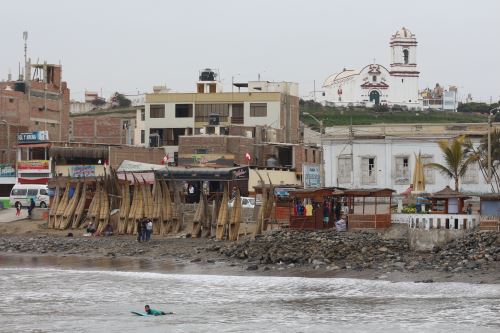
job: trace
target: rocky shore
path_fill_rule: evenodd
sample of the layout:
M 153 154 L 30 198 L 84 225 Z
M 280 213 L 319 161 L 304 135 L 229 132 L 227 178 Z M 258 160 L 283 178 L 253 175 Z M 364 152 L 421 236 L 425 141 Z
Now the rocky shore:
M 431 253 L 410 252 L 407 238 L 385 239 L 383 234 L 367 232 L 353 233 L 339 233 L 328 231 L 311 232 L 291 231 L 280 231 L 252 240 L 247 240 L 222 247 L 215 245 L 210 249 L 219 251 L 229 257 L 259 264 L 270 265 L 280 264 L 290 267 L 306 267 L 314 269 L 338 270 L 343 269 L 359 271 L 367 269 L 409 271 L 435 270 L 445 272 L 478 271 L 498 268 L 500 261 L 500 238 L 498 233 L 473 232 L 440 249 L 436 249 Z
M 235 242 L 217 241 L 213 239 L 192 239 L 183 235 L 175 237 L 153 237 L 152 242 L 138 243 L 133 236 L 86 237 L 76 234 L 72 238 L 61 232 L 46 232 L 23 234 L 0 234 L 0 258 L 15 255 L 38 257 L 44 256 L 89 258 L 93 260 L 106 259 L 110 263 L 117 260 L 136 260 L 152 262 L 153 269 L 167 263 L 185 267 L 195 267 L 194 273 L 209 274 L 251 274 L 289 276 L 328 277 L 344 277 L 424 282 L 449 281 L 500 283 L 500 233 L 488 232 L 474 232 L 430 253 L 410 252 L 407 236 L 403 235 L 396 237 L 389 232 L 383 233 L 374 232 L 340 233 L 329 231 L 311 232 L 285 230 L 275 231 L 254 239 L 250 237 Z

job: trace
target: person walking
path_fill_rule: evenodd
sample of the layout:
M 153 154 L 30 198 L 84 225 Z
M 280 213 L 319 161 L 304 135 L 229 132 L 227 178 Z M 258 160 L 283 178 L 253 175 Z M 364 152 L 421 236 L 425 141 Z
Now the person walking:
M 28 208 L 28 216 L 31 220 L 32 216 L 32 212 L 35 207 L 35 202 L 33 198 L 30 198 L 30 204 Z
M 151 237 L 152 231 L 153 233 L 153 224 L 151 220 L 152 219 L 148 219 L 146 226 L 146 241 L 149 241 Z
M 15 203 L 16 212 L 16 216 L 20 216 L 21 212 L 21 208 L 22 206 L 20 202 L 19 201 Z

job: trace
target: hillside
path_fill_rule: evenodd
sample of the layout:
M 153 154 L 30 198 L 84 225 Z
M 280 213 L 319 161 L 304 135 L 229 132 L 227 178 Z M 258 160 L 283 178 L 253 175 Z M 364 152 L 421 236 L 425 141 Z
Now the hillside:
M 487 122 L 488 116 L 478 113 L 467 113 L 434 111 L 403 111 L 401 110 L 395 111 L 384 109 L 379 109 L 355 107 L 346 108 L 324 107 L 318 104 L 312 105 L 308 103 L 300 105 L 301 116 L 301 120 L 306 124 L 314 128 L 318 127 L 317 123 L 310 117 L 302 114 L 304 111 L 323 121 L 325 127 L 331 126 L 348 125 L 352 123 L 354 125 L 365 125 L 387 123 L 385 124 L 396 123 L 476 123 Z

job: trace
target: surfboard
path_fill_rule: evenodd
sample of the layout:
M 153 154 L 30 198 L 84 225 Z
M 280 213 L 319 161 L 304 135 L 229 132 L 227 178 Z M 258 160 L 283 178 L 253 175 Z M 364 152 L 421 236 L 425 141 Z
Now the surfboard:
M 136 315 L 139 316 L 156 316 L 154 315 L 150 315 L 144 312 L 141 312 L 131 311 L 131 313 Z M 172 312 L 166 312 L 165 315 L 171 315 L 175 313 Z

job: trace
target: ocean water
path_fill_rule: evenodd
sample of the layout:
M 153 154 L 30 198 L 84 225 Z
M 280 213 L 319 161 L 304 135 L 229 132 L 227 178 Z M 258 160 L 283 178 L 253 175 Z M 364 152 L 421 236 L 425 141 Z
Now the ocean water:
M 500 285 L 453 283 L 408 283 L 351 279 L 328 279 L 285 277 L 257 277 L 173 274 L 41 268 L 0 268 L 0 332 L 233 332 L 456 332 L 500 332 Z M 131 310 L 142 311 L 145 304 L 166 311 L 174 311 L 174 315 L 155 317 L 141 317 L 130 314 Z

